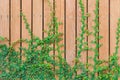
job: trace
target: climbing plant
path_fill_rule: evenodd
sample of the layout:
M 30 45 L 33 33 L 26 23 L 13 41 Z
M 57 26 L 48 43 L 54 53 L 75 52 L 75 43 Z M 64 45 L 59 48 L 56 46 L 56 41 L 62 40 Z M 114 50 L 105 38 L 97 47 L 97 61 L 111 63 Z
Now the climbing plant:
M 79 5 L 81 12 L 81 30 L 80 34 L 77 38 L 78 45 L 77 48 L 78 48 L 77 55 L 75 59 L 75 64 L 74 66 L 70 66 L 67 62 L 62 55 L 65 52 L 60 49 L 65 46 L 59 42 L 63 41 L 62 40 L 63 33 L 59 32 L 59 27 L 61 24 L 56 16 L 55 12 L 56 3 L 52 8 L 50 1 L 48 0 L 49 6 L 51 11 L 50 15 L 51 19 L 48 25 L 48 30 L 44 30 L 44 34 L 47 34 L 41 39 L 34 35 L 30 28 L 30 26 L 24 13 L 21 13 L 21 15 L 27 31 L 28 31 L 29 35 L 32 38 L 28 39 L 21 39 L 14 42 L 9 45 L 2 43 L 3 42 L 8 42 L 10 41 L 6 38 L 0 36 L 0 79 L 3 80 L 118 80 L 120 76 L 120 66 L 118 63 L 118 54 L 120 35 L 120 18 L 118 21 L 116 32 L 116 45 L 115 50 L 112 56 L 111 55 L 108 61 L 98 59 L 99 53 L 99 49 L 102 45 L 99 41 L 102 37 L 99 33 L 99 0 L 96 0 L 96 7 L 94 12 L 95 16 L 94 21 L 93 31 L 89 31 L 87 28 L 87 24 L 86 21 L 88 17 L 87 14 L 89 13 L 85 13 L 85 8 L 83 2 L 83 0 L 79 0 Z M 89 59 L 93 59 L 94 64 L 87 63 L 83 63 L 80 61 L 81 55 L 85 51 L 91 51 L 94 53 L 94 57 Z M 85 40 L 85 36 L 86 38 L 87 36 L 91 36 L 95 37 L 91 41 L 90 43 Z M 16 50 L 15 45 L 19 43 L 25 44 L 28 46 L 20 46 L 18 50 L 17 48 Z M 93 45 L 95 46 L 88 46 L 88 43 Z M 92 71 L 90 67 L 94 68 L 93 69 Z M 79 73 L 77 72 L 80 71 Z

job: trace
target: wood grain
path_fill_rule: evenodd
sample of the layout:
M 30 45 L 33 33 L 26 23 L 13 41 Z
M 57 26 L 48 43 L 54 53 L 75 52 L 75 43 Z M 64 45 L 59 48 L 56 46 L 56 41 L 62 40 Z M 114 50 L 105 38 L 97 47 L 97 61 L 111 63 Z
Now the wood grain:
M 81 15 L 82 17 L 81 13 L 81 9 L 79 4 L 79 0 L 77 0 L 77 36 L 79 39 L 81 32 L 81 24 L 82 26 L 81 21 Z M 81 53 L 81 55 L 80 62 L 85 63 L 83 64 L 87 63 L 87 51 L 85 51 Z M 87 0 L 84 0 L 83 2 L 85 9 L 85 15 L 87 15 Z M 87 42 L 87 36 L 85 35 L 84 34 L 85 38 L 85 42 Z M 86 19 L 86 23 L 87 24 L 87 21 Z M 79 50 L 79 49 L 80 48 L 76 49 Z M 77 72 L 80 73 L 80 71 Z M 88 26 L 86 25 L 86 27 Z M 78 41 L 78 43 L 79 43 L 79 42 Z
M 78 3 L 75 6 L 75 2 L 76 0 L 66 0 L 66 5 L 64 5 L 65 0 L 55 0 L 56 2 L 56 16 L 57 16 L 59 21 L 63 23 L 59 28 L 59 31 L 63 33 L 63 41 L 59 42 L 67 46 L 61 48 L 61 50 L 67 49 L 65 50 L 66 54 L 64 55 L 63 53 L 63 57 L 66 57 L 67 62 L 72 66 L 76 63 L 74 61 L 76 54 L 76 43 L 75 45 L 76 39 L 76 33 L 78 37 L 81 31 L 80 29 L 81 25 L 80 18 L 81 20 L 81 11 Z M 99 0 L 99 20 L 100 24 L 99 28 L 100 30 L 99 35 L 103 36 L 103 37 L 99 42 L 103 44 L 103 45 L 99 50 L 99 59 L 101 59 L 108 60 L 109 56 L 110 55 L 111 55 L 115 52 L 116 40 L 116 31 L 118 19 L 120 16 L 120 10 L 119 8 L 120 0 Z M 8 38 L 8 40 L 11 36 L 11 42 L 13 42 L 19 39 L 20 39 L 20 34 L 24 40 L 25 38 L 30 39 L 30 37 L 27 30 L 26 29 L 22 19 L 22 23 L 20 23 L 20 2 L 21 0 L 11 0 L 11 15 L 9 15 L 9 0 L 0 0 L 0 36 L 3 36 Z M 22 12 L 23 12 L 27 19 L 29 24 L 31 29 L 31 25 L 32 26 L 33 32 L 34 34 L 42 39 L 43 33 L 42 35 L 43 29 L 44 26 L 44 30 L 48 30 L 48 24 L 51 20 L 50 14 L 51 12 L 48 2 L 48 0 L 22 0 Z M 95 17 L 94 12 L 95 8 L 95 4 L 96 0 L 83 0 L 84 2 L 86 14 L 88 9 L 88 16 L 89 14 L 88 21 L 88 28 L 91 32 L 93 31 L 94 21 L 93 21 Z M 87 51 L 86 51 L 82 53 L 82 56 L 80 60 L 84 63 L 86 63 L 89 56 L 90 57 L 94 58 L 94 52 L 92 51 L 88 51 L 88 55 L 87 54 L 86 55 Z M 89 42 L 88 46 L 90 47 L 94 47 L 94 45 L 90 43 L 94 38 L 91 34 L 88 38 L 88 42 Z M 93 64 L 94 64 L 93 60 L 90 60 L 89 58 L 88 63 Z M 28 46 L 24 43 L 22 43 L 23 48 Z M 50 0 L 52 8 L 53 8 L 53 0 Z M 9 19 L 11 16 L 11 25 L 9 25 Z M 11 35 L 8 33 L 10 33 L 9 26 L 11 26 Z M 14 47 L 18 48 L 20 45 L 18 44 Z M 50 54 L 53 55 L 54 53 L 52 50 Z M 76 14 L 76 7 L 77 5 L 77 17 Z M 22 34 L 21 34 L 20 33 L 20 29 L 22 29 Z M 76 27 L 77 25 L 77 32 L 75 32 Z M 46 34 L 43 36 L 45 37 L 48 35 Z M 4 43 L 8 44 L 10 43 L 6 42 Z M 44 9 L 43 6 L 43 2 L 44 4 Z M 78 0 L 76 1 L 78 2 L 80 0 Z M 109 10 L 109 6 L 110 4 L 110 8 Z M 31 15 L 32 13 L 33 11 L 33 15 Z M 120 64 L 120 60 L 119 58 L 119 62 Z M 30 2 L 33 1 L 33 3 Z M 67 10 L 66 11 L 66 12 L 63 11 Z M 22 26 L 19 25 L 22 24 Z M 52 45 L 51 45 L 52 47 L 54 46 Z M 77 18 L 77 23 L 76 21 Z M 119 56 L 120 58 L 120 53 Z M 88 6 L 87 4 L 88 2 Z M 31 24 L 33 24 L 33 26 L 32 25 Z M 65 29 L 66 27 L 66 31 Z M 0 43 L 1 45 L 1 41 Z
M 88 22 L 88 30 L 91 32 L 93 32 L 93 26 L 95 25 L 93 19 L 94 21 L 95 16 L 94 12 L 95 8 L 96 0 L 88 0 L 88 15 L 89 13 Z M 89 57 L 88 63 L 93 65 L 94 63 L 93 59 L 94 57 L 94 52 L 92 51 L 88 51 L 88 59 Z M 89 47 L 93 47 L 94 49 L 95 45 L 91 44 L 91 41 L 94 40 L 94 36 L 93 35 L 89 35 L 91 36 L 88 36 L 88 45 Z M 90 67 L 91 70 L 93 70 L 93 67 Z M 92 59 L 90 59 L 91 56 Z
M 31 29 L 31 0 L 23 0 L 22 3 L 22 11 L 24 15 L 25 15 L 30 26 Z M 26 39 L 30 39 L 30 37 L 27 30 L 26 31 L 26 27 L 23 21 L 21 22 L 23 22 L 22 29 L 22 38 L 24 39 L 28 38 Z M 24 47 L 24 44 L 23 45 Z
M 99 28 L 99 32 L 100 30 L 99 35 L 104 37 L 99 41 L 101 45 L 102 44 L 103 44 L 101 48 L 99 50 L 99 59 L 103 60 L 107 60 L 108 62 L 109 54 L 109 0 L 105 0 L 104 2 L 104 0 L 100 0 L 99 5 L 100 3 L 99 8 L 100 6 L 99 11 L 99 24 L 100 22 Z M 104 8 L 104 12 L 103 10 Z
M 47 37 L 48 36 L 45 32 L 48 31 L 49 27 L 48 29 L 50 23 L 51 23 L 52 18 L 51 14 L 53 9 L 53 0 L 44 0 L 44 32 L 45 30 L 44 35 L 44 37 Z M 50 55 L 54 55 L 54 51 L 52 51 L 51 50 Z M 53 47 L 53 44 L 50 46 Z M 49 1 L 49 2 L 48 3 L 48 1 Z
M 116 40 L 116 32 L 118 20 L 120 17 L 120 9 L 118 9 L 120 2 L 120 0 L 114 0 L 116 1 L 111 0 L 110 5 L 110 55 L 111 55 L 115 52 Z M 119 56 L 120 58 L 120 54 L 118 54 Z M 119 58 L 119 62 L 120 64 L 120 60 Z
M 72 67 L 75 63 L 74 64 L 75 56 L 75 0 L 66 0 L 66 59 L 69 65 L 70 64 Z
M 64 5 L 64 0 L 58 0 L 60 1 L 56 1 L 56 16 L 58 19 L 58 21 L 62 23 L 59 27 L 59 32 L 62 33 L 63 33 L 63 36 L 61 38 L 63 39 L 60 43 L 60 44 L 64 44 Z M 62 47 L 61 50 L 64 50 L 64 47 Z M 63 56 L 64 58 L 64 53 Z
M 42 0 L 34 0 L 33 3 L 33 34 L 41 39 L 42 39 Z
M 81 21 L 81 15 L 82 17 L 81 13 L 81 9 L 79 4 L 76 6 L 78 7 L 77 10 L 77 36 L 79 39 L 81 32 L 81 24 L 82 26 Z M 85 51 L 81 53 L 81 56 L 80 61 L 84 63 L 88 62 L 87 61 L 87 51 Z M 85 9 L 85 17 L 87 14 L 87 0 L 84 0 L 83 2 Z M 85 35 L 84 34 L 85 38 L 85 42 L 87 42 L 87 36 Z M 87 25 L 87 21 L 86 19 L 86 23 Z M 84 26 L 87 27 L 87 26 L 88 25 Z M 79 0 L 78 1 L 79 3 Z
M 58 22 L 59 22 L 63 23 L 59 26 L 59 32 L 62 33 L 63 33 L 63 36 L 61 37 L 63 40 L 58 44 L 61 44 L 59 45 L 64 44 L 64 28 L 65 27 L 64 24 L 64 0 L 56 0 L 55 5 L 56 6 L 55 11 L 57 12 L 55 12 L 57 19 L 58 17 Z M 59 49 L 62 51 L 64 51 L 64 46 Z M 62 55 L 63 59 L 65 56 L 63 52 Z M 56 51 L 55 54 L 57 57 L 58 53 Z M 56 75 L 57 80 L 58 80 L 58 77 Z M 56 58 L 55 58 L 55 60 L 59 60 Z M 56 69 L 58 68 L 57 66 Z M 55 45 L 55 47 L 56 47 L 56 46 Z
M 116 46 L 116 29 L 117 29 L 117 23 L 118 23 L 118 20 L 120 18 L 120 9 L 118 9 L 120 3 L 120 0 L 115 0 L 115 1 L 111 0 L 111 2 L 110 2 L 110 55 L 113 55 L 114 52 L 115 52 L 115 46 Z M 120 64 L 120 54 L 118 53 L 118 57 L 119 57 L 118 63 Z M 120 80 L 120 78 L 118 80 Z M 118 51 L 118 52 L 120 52 Z M 120 49 L 119 49 L 120 50 Z
M 1 0 L 0 1 L 0 36 L 7 37 L 5 38 L 9 39 L 9 0 L 3 0 L 5 1 Z M 10 43 L 8 42 L 3 42 L 8 45 Z
M 11 41 L 12 43 L 15 42 L 20 39 L 20 0 L 11 0 Z M 17 50 L 19 50 L 20 44 L 21 43 L 19 43 L 14 46 Z
M 48 25 L 51 21 L 51 17 L 52 19 L 51 15 L 51 11 L 53 8 L 53 0 L 45 0 L 44 3 L 44 30 L 48 30 Z M 46 32 L 44 36 L 44 37 L 47 36 Z M 50 5 L 49 2 L 48 1 L 50 1 Z M 51 6 L 51 7 L 50 8 L 50 6 Z
M 22 0 L 22 13 L 25 15 L 30 26 L 29 26 L 31 29 L 31 0 Z M 31 38 L 27 30 L 23 20 L 22 21 L 22 39 L 30 39 Z M 22 47 L 27 47 L 28 45 L 29 44 L 23 43 L 22 42 Z M 26 60 L 25 59 L 24 55 L 26 55 L 22 53 L 23 57 L 22 55 L 22 60 Z

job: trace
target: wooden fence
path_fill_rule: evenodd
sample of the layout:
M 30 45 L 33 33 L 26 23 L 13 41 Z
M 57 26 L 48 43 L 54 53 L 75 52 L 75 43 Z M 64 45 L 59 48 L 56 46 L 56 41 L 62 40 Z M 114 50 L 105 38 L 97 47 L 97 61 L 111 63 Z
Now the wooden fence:
M 41 39 L 44 35 L 42 30 L 47 29 L 47 24 L 50 20 L 50 9 L 48 5 L 48 0 L 0 0 L 0 36 L 4 36 L 10 39 L 10 41 L 8 44 L 17 40 L 21 38 L 29 38 L 28 33 L 25 28 L 24 24 L 22 20 L 22 17 L 20 17 L 20 12 L 22 11 L 26 16 L 33 32 L 35 35 L 40 37 Z M 72 65 L 74 64 L 74 61 L 73 61 L 76 55 L 77 49 L 76 45 L 75 44 L 77 43 L 76 38 L 79 35 L 80 31 L 81 21 L 80 23 L 81 15 L 81 14 L 78 2 L 80 0 L 50 0 L 52 4 L 56 1 L 56 16 L 58 17 L 59 21 L 63 22 L 63 26 L 62 24 L 59 29 L 61 31 L 60 32 L 64 33 L 62 43 L 65 45 L 63 49 L 65 50 L 65 52 L 64 56 L 69 64 Z M 102 59 L 108 60 L 109 56 L 114 52 L 115 44 L 115 35 L 117 24 L 118 19 L 120 16 L 120 0 L 99 0 L 99 20 L 100 24 L 99 28 L 100 30 L 99 34 L 105 37 L 98 42 L 103 43 L 103 45 L 99 50 L 99 58 Z M 88 24 L 88 29 L 91 31 L 94 24 L 93 20 L 94 18 L 95 0 L 83 0 L 85 5 L 85 9 L 89 16 L 86 23 Z M 92 61 L 88 60 L 88 56 L 93 56 L 93 53 L 89 51 L 83 52 L 81 60 L 86 63 L 87 62 L 92 63 Z M 90 37 L 86 37 L 86 39 L 88 42 L 92 40 L 93 38 L 93 36 L 88 36 Z M 23 45 L 24 44 L 20 44 L 19 46 Z M 89 44 L 87 44 L 90 46 L 93 46 Z

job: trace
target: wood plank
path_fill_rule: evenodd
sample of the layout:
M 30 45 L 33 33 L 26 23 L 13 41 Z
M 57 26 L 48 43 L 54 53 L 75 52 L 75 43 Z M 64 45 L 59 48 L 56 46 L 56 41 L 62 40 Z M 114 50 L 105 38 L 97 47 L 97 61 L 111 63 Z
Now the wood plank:
M 82 26 L 81 21 L 81 17 L 82 17 L 80 5 L 78 4 L 77 5 L 77 37 L 80 38 L 81 30 L 81 24 Z M 80 61 L 85 64 L 86 62 L 87 64 L 87 51 L 85 51 L 81 53 L 81 56 Z M 87 0 L 84 0 L 83 2 L 85 9 L 85 16 L 87 13 Z M 85 43 L 87 40 L 87 36 L 85 34 Z M 86 19 L 86 23 L 87 25 L 87 21 Z M 79 0 L 78 1 L 79 4 Z M 87 26 L 86 25 L 86 27 L 87 27 Z M 78 43 L 79 43 L 79 42 L 78 41 Z
M 118 20 L 120 18 L 120 9 L 118 8 L 120 3 L 120 0 L 114 0 L 115 1 L 111 0 L 111 2 L 110 2 L 110 55 L 113 55 L 114 52 L 115 52 L 115 46 L 116 46 L 116 29 L 117 29 L 117 23 L 118 23 Z M 120 64 L 120 54 L 118 53 L 118 57 L 119 57 L 118 63 Z M 120 78 L 118 80 L 120 80 Z M 120 49 L 119 50 L 120 50 Z M 119 52 L 119 51 L 118 51 Z
M 99 20 L 100 24 L 99 29 L 100 32 L 99 33 L 100 36 L 103 36 L 103 38 L 99 41 L 101 45 L 101 42 L 103 44 L 101 48 L 99 50 L 99 59 L 103 60 L 107 60 L 108 62 L 109 56 L 109 0 L 100 0 L 99 5 L 100 3 L 99 8 Z
M 81 30 L 81 25 L 82 25 L 81 21 L 82 13 L 81 15 L 81 10 L 79 2 L 79 0 L 77 0 L 77 38 L 80 38 Z M 79 60 L 81 61 L 79 62 L 83 62 L 81 63 L 85 64 L 87 63 L 87 51 L 83 51 L 85 52 L 81 52 L 81 56 Z M 87 0 L 83 0 L 83 2 L 85 9 L 85 16 L 87 13 Z M 84 37 L 85 35 L 85 40 L 83 41 L 87 42 L 87 37 L 85 33 Z M 77 74 L 80 74 L 81 72 L 81 70 L 79 70 L 78 69 Z M 79 41 L 77 41 L 77 44 L 79 44 Z M 77 52 L 79 49 L 80 48 L 77 48 Z M 87 21 L 86 19 L 86 23 L 87 25 Z M 87 26 L 88 25 L 84 26 L 87 27 Z M 79 47 L 78 45 L 77 47 Z
M 49 26 L 47 25 L 51 23 L 51 18 L 52 20 L 51 14 L 52 12 L 51 11 L 53 8 L 53 0 L 44 0 L 44 31 L 47 31 L 48 31 L 49 27 L 48 29 Z M 51 56 L 53 56 L 55 54 L 53 49 L 49 54 Z M 48 35 L 44 32 L 44 36 L 42 37 L 47 37 Z M 52 43 L 50 46 L 52 48 L 54 48 Z M 55 69 L 55 66 L 52 65 L 54 69 Z M 54 60 L 54 57 L 53 58 Z
M 9 39 L 9 0 L 3 0 L 5 1 L 1 0 L 0 1 L 0 36 L 7 37 L 5 38 Z M 10 43 L 8 42 L 3 42 L 8 45 Z
M 94 12 L 95 8 L 96 0 L 88 0 L 88 13 L 90 16 L 88 18 L 88 28 L 90 32 L 93 32 L 93 26 L 95 25 L 93 19 L 94 21 L 95 16 Z M 92 51 L 88 51 L 88 59 L 89 57 L 88 63 L 93 65 L 94 63 L 93 59 L 94 57 L 94 52 Z M 91 45 L 91 41 L 94 39 L 93 35 L 89 35 L 91 36 L 88 36 L 88 46 L 91 47 L 95 47 L 92 43 Z M 89 67 L 91 71 L 92 69 L 93 71 L 93 67 Z M 91 56 L 92 59 L 90 59 Z
M 51 11 L 53 7 L 53 0 L 45 0 L 44 3 L 44 30 L 48 30 L 48 25 L 51 21 Z M 46 34 L 45 32 L 44 37 L 48 35 Z M 50 5 L 49 3 L 50 1 Z M 49 1 L 49 2 L 48 3 L 48 1 Z
M 31 0 L 23 0 L 22 3 L 22 11 L 25 16 L 26 16 L 27 20 L 30 25 L 30 29 L 31 27 Z M 28 38 L 26 39 L 30 39 L 30 37 L 27 30 L 26 31 L 26 27 L 23 20 L 22 23 L 23 21 L 22 26 L 22 38 L 24 39 Z M 26 46 L 28 46 L 24 44 L 24 43 L 21 45 Z
M 62 23 L 59 27 L 59 32 L 62 33 L 63 33 L 63 36 L 61 38 L 63 39 L 60 43 L 60 44 L 64 44 L 64 5 L 64 0 L 60 0 L 56 1 L 56 16 L 58 19 L 58 21 Z M 62 47 L 61 50 L 64 50 L 64 47 Z M 63 56 L 64 58 L 64 53 Z
M 59 26 L 59 30 L 57 30 L 61 33 L 63 33 L 63 36 L 61 37 L 63 40 L 58 44 L 61 44 L 59 45 L 64 44 L 64 4 L 64 0 L 56 0 L 55 4 L 56 2 L 56 10 L 55 8 L 56 12 L 55 13 L 58 20 L 58 21 L 62 23 L 63 24 Z M 61 47 L 60 50 L 63 51 L 64 49 L 64 47 Z M 62 57 L 64 58 L 64 53 L 62 53 Z M 55 51 L 55 55 L 58 55 L 57 51 L 56 53 Z M 56 75 L 56 79 L 58 80 L 59 79 Z M 56 57 L 55 60 L 57 60 Z M 55 47 L 56 47 L 56 46 L 55 45 Z M 56 68 L 57 70 L 57 67 Z
M 120 10 L 118 9 L 120 2 L 120 0 L 114 0 L 116 1 L 111 0 L 110 4 L 111 2 L 110 7 L 110 55 L 111 55 L 115 52 L 116 40 L 116 32 L 118 20 L 120 17 Z M 119 56 L 120 58 L 120 54 L 118 54 Z M 120 63 L 120 60 L 119 61 Z
M 12 43 L 20 39 L 20 0 L 11 0 L 11 41 Z M 14 46 L 18 51 L 20 49 L 17 49 L 21 46 L 20 45 L 19 43 Z
M 51 12 L 53 8 L 53 0 L 45 0 L 44 3 L 44 31 L 48 31 L 48 27 L 50 27 L 47 25 L 51 23 L 51 17 L 52 19 L 51 15 Z M 53 55 L 54 54 L 52 50 L 50 53 L 50 55 Z M 48 34 L 44 33 L 44 37 L 47 37 L 47 35 Z M 50 46 L 53 47 L 53 45 Z
M 33 3 L 33 34 L 41 39 L 42 39 L 42 0 L 34 0 Z
M 31 0 L 22 0 L 22 11 L 24 15 L 25 15 L 30 26 L 31 29 Z M 27 30 L 26 31 L 26 27 L 22 18 L 22 39 L 30 39 L 31 38 Z M 29 44 L 23 43 L 22 42 L 22 47 L 27 47 L 28 45 Z M 26 58 L 23 56 L 26 55 L 22 53 L 22 60 L 24 61 Z
M 53 10 L 53 0 L 44 0 L 44 31 L 47 31 L 49 30 L 49 25 L 51 22 L 52 18 L 51 14 Z M 54 57 L 51 57 L 55 60 L 54 54 L 55 56 L 55 51 L 53 49 L 49 54 L 49 55 Z M 53 48 L 55 47 L 54 44 L 51 44 L 50 47 Z M 42 37 L 47 37 L 48 35 L 44 32 L 44 36 Z M 55 71 L 55 67 L 56 66 L 52 65 L 54 71 Z M 55 76 L 57 79 L 56 75 Z
M 1 0 L 0 1 L 0 36 L 4 37 L 8 39 L 9 39 L 9 0 L 3 0 L 5 1 Z M 0 41 L 0 44 L 4 44 L 9 45 L 9 41 L 2 41 L 4 42 Z M 2 73 L 1 69 L 0 71 L 0 75 Z M 0 65 L 0 67 L 1 67 L 1 66 Z
M 74 64 L 75 56 L 75 0 L 66 0 L 66 59 L 69 65 L 70 64 L 72 67 L 75 63 Z

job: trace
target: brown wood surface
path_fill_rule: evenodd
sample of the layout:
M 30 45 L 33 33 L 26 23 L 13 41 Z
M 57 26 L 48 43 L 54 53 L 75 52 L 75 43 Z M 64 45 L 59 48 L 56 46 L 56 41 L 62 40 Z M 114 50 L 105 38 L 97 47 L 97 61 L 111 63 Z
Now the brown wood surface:
M 116 31 L 118 20 L 120 17 L 120 9 L 118 8 L 120 3 L 120 0 L 116 0 L 114 1 L 112 0 L 110 3 L 110 55 L 111 55 L 115 52 L 116 40 Z M 120 58 L 120 54 L 118 54 L 119 56 Z M 120 61 L 119 62 L 120 64 Z
M 78 23 L 77 28 L 78 32 L 77 30 L 78 37 L 79 37 L 81 33 L 81 21 L 80 23 L 81 19 L 81 10 L 79 6 L 79 3 L 78 5 L 78 12 L 77 10 L 78 14 L 78 20 L 77 25 Z M 87 51 L 85 51 L 81 53 L 81 58 L 80 58 L 83 63 L 86 63 L 87 61 Z M 87 14 L 87 0 L 84 0 L 83 3 L 85 7 L 85 17 Z M 85 42 L 87 42 L 87 36 L 85 35 L 84 34 L 85 38 Z M 87 21 L 86 19 L 86 23 L 87 25 Z M 87 27 L 87 26 L 88 25 L 84 26 Z M 79 1 L 80 0 L 78 0 L 78 1 Z M 85 29 L 86 29 L 86 28 L 85 27 Z
M 109 0 L 100 0 L 99 5 L 100 3 L 99 8 L 99 24 L 100 22 L 99 28 L 100 32 L 99 33 L 100 36 L 104 36 L 103 37 L 99 42 L 101 45 L 102 43 L 102 46 L 99 50 L 99 59 L 106 60 L 110 59 L 109 58 L 109 27 L 110 29 L 109 22 Z
M 46 37 L 47 35 L 42 33 L 46 30 L 48 29 L 48 24 L 50 21 L 50 6 L 48 6 L 48 0 L 22 0 L 22 3 L 20 4 L 20 3 L 21 0 L 11 0 L 11 3 L 9 2 L 10 0 L 0 0 L 0 36 L 3 36 L 9 38 L 7 39 L 11 39 L 11 42 L 13 42 L 19 39 L 21 34 L 23 39 L 27 38 L 30 39 L 30 37 L 27 30 L 26 29 L 22 19 L 22 23 L 20 23 L 20 5 L 21 5 L 22 5 L 22 12 L 25 14 L 29 24 L 30 24 L 30 27 L 34 34 L 42 39 L 42 37 Z M 68 63 L 72 66 L 76 63 L 75 62 L 74 60 L 76 56 L 76 37 L 78 37 L 81 31 L 80 29 L 81 25 L 80 18 L 81 20 L 81 11 L 78 3 L 79 1 L 80 0 L 55 0 L 56 2 L 56 13 L 55 13 L 58 18 L 59 21 L 63 23 L 62 24 L 61 26 L 60 24 L 59 31 L 63 33 L 63 41 L 60 42 L 65 45 L 65 46 L 60 49 L 65 51 L 65 53 L 63 55 L 63 57 L 65 57 Z M 101 59 L 108 60 L 111 54 L 112 55 L 115 51 L 116 35 L 116 31 L 118 19 L 120 16 L 120 10 L 119 8 L 120 0 L 99 0 L 99 24 L 100 22 L 99 31 L 100 29 L 99 35 L 103 36 L 103 37 L 99 42 L 103 44 L 103 45 L 99 50 L 99 59 Z M 95 14 L 94 15 L 95 5 L 96 0 L 83 0 L 84 2 L 86 14 L 88 11 L 89 18 L 88 16 L 88 21 L 85 22 L 88 23 L 88 28 L 91 33 L 93 30 Z M 87 59 L 90 57 L 94 58 L 94 52 L 92 51 L 88 51 L 83 52 L 80 60 L 84 63 L 87 63 L 94 64 L 93 60 Z M 88 46 L 91 47 L 95 47 L 94 45 L 90 43 L 94 38 L 94 37 L 90 35 L 88 38 L 88 42 L 89 42 Z M 53 0 L 50 0 L 52 8 L 53 8 Z M 24 43 L 22 43 L 22 46 L 26 47 L 27 45 Z M 18 43 L 15 47 L 17 47 L 16 48 L 20 46 Z M 54 54 L 52 50 L 50 54 L 52 55 Z M 22 32 L 20 35 L 20 30 L 22 30 Z M 66 5 L 64 2 L 66 1 Z M 75 2 L 77 1 L 77 5 Z M 19 25 L 22 24 L 22 26 Z M 7 44 L 9 44 L 8 41 Z M 76 29 L 77 26 L 77 31 Z M 86 39 L 87 41 L 87 36 Z M 120 53 L 119 56 L 120 58 Z
M 64 3 L 63 5 L 64 1 L 65 0 L 60 0 L 56 1 L 56 17 L 58 18 L 58 22 L 60 22 L 61 23 L 59 27 L 59 32 L 62 33 L 63 33 L 62 37 L 61 38 L 63 39 L 60 43 L 60 44 L 64 44 L 65 45 L 64 43 L 64 26 L 65 28 L 64 23 Z M 64 50 L 64 47 L 61 47 L 61 50 Z M 64 59 L 64 53 L 62 53 L 63 57 Z
M 20 38 L 20 0 L 11 0 L 11 42 L 13 43 L 19 40 Z M 18 48 L 20 47 L 20 43 L 18 43 L 13 47 L 17 47 L 15 48 L 19 50 Z
M 7 38 L 8 40 L 9 38 L 9 0 L 3 0 L 5 1 L 1 0 L 0 1 L 0 36 L 3 36 Z M 9 44 L 9 42 L 4 42 L 7 44 Z
M 75 63 L 74 64 L 75 54 L 75 0 L 66 0 L 66 59 L 69 65 L 70 64 L 72 67 Z
M 50 23 L 51 18 L 52 18 L 51 14 L 51 10 L 53 10 L 53 0 L 44 0 L 44 29 L 46 33 L 46 30 L 48 30 L 48 26 Z M 46 34 L 45 32 L 44 36 L 44 37 L 48 36 Z M 48 1 L 49 1 L 49 2 L 48 3 Z
M 120 0 L 113 0 L 115 1 L 111 0 L 110 5 L 110 55 L 113 55 L 114 51 L 115 53 L 116 39 L 116 32 L 118 20 L 120 17 L 120 9 L 118 8 L 120 3 Z M 118 62 L 120 63 L 120 54 L 118 54 L 119 60 Z M 120 78 L 118 79 L 120 80 Z M 119 50 L 120 50 L 120 49 L 119 48 Z
M 59 26 L 59 32 L 62 33 L 63 33 L 63 35 L 61 37 L 63 40 L 58 44 L 62 45 L 61 44 L 65 45 L 64 42 L 64 27 L 65 27 L 64 24 L 64 6 L 63 2 L 64 4 L 64 0 L 56 0 L 55 4 L 56 8 L 55 9 L 56 17 L 58 18 L 58 22 L 59 22 L 63 23 Z M 64 53 L 65 52 L 61 53 L 62 57 L 64 58 L 65 57 Z M 62 51 L 64 51 L 64 46 L 59 49 Z M 58 56 L 58 53 L 56 52 L 55 51 L 55 55 Z M 58 76 L 56 76 L 56 79 L 59 80 Z M 56 58 L 54 59 L 58 61 L 58 59 Z M 57 69 L 59 67 L 54 67 Z M 55 45 L 55 47 L 56 47 L 56 46 Z
M 25 15 L 30 26 L 29 26 L 31 29 L 31 0 L 22 0 L 22 13 Z M 24 21 L 22 19 L 22 39 L 30 39 L 31 38 L 27 30 L 26 31 L 26 27 Z M 23 42 L 22 45 L 22 47 L 27 47 L 29 45 Z M 23 53 L 22 52 L 23 57 L 22 55 L 22 60 L 25 60 L 25 56 L 24 58 L 25 54 Z
M 77 0 L 77 38 L 79 38 L 81 33 L 81 17 L 82 15 L 81 15 L 81 8 L 80 9 L 79 0 Z M 85 51 L 81 53 L 81 57 L 80 60 L 81 62 L 83 62 L 84 64 L 87 63 L 87 51 Z M 87 10 L 88 10 L 87 3 L 89 2 L 86 0 L 83 1 L 83 3 L 85 7 L 85 15 L 87 15 Z M 84 35 L 85 36 L 85 40 L 84 41 L 87 42 L 87 36 L 86 35 Z M 86 20 L 86 24 L 87 24 L 87 20 Z M 77 72 L 80 73 L 80 71 Z M 77 43 L 79 43 L 78 41 Z M 86 26 L 87 27 L 87 25 Z M 86 28 L 87 29 L 87 28 Z M 77 49 L 78 50 L 78 49 Z
M 38 37 L 40 37 L 41 40 L 42 38 L 42 26 L 43 28 L 42 23 L 42 0 L 34 0 L 33 3 L 33 34 Z
M 89 13 L 88 22 L 88 30 L 91 32 L 93 32 L 93 26 L 95 25 L 93 19 L 94 21 L 95 16 L 94 12 L 95 8 L 96 0 L 88 0 L 88 15 Z M 93 65 L 94 63 L 93 59 L 94 57 L 94 52 L 92 51 L 88 51 L 88 63 Z M 88 43 L 89 41 L 88 45 L 91 49 L 91 46 L 93 48 L 96 46 L 90 42 L 94 39 L 94 36 L 92 35 L 89 36 L 88 37 Z M 93 67 L 90 67 L 91 70 L 93 70 Z M 91 60 L 91 58 L 92 58 L 92 59 Z
M 31 29 L 31 0 L 22 0 L 22 11 L 24 15 L 25 15 L 30 26 Z M 24 39 L 28 38 L 26 39 L 30 39 L 30 35 L 29 35 L 27 30 L 26 29 L 26 25 L 25 27 L 24 21 L 22 21 L 23 25 L 22 23 L 22 38 Z M 23 46 L 25 45 L 24 43 Z
M 53 9 L 53 0 L 44 0 L 44 37 L 47 37 L 46 31 L 48 31 L 49 27 L 49 25 L 52 19 L 51 12 Z M 54 55 L 55 54 L 53 50 L 52 52 L 51 50 L 50 55 Z M 50 46 L 53 47 L 53 44 Z

